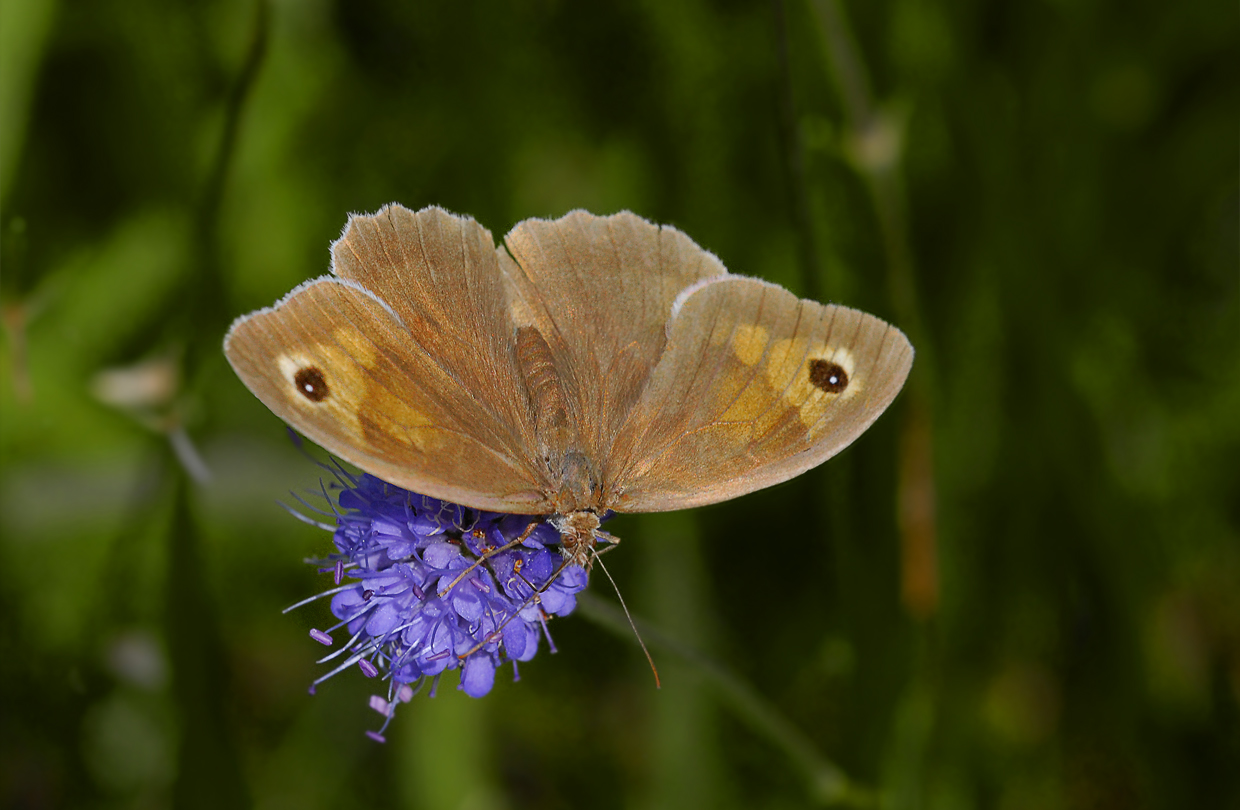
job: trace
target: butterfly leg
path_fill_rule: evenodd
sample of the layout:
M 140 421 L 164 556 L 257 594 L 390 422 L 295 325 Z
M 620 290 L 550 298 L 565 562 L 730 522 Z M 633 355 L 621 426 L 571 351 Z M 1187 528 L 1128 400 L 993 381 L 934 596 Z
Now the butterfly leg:
M 505 551 L 509 550 L 524 543 L 532 533 L 542 522 L 541 519 L 530 523 L 518 537 L 499 547 L 484 551 L 479 559 L 464 570 L 445 588 L 438 592 L 438 597 L 443 598 L 470 574 L 490 558 Z
M 541 587 L 536 586 L 525 577 L 519 570 L 515 571 L 516 575 L 534 591 L 521 605 L 508 616 L 487 636 L 463 654 L 459 654 L 458 658 L 463 660 L 486 645 L 501 638 L 503 629 L 515 619 L 519 617 L 520 613 L 531 604 L 538 604 L 541 600 L 541 596 L 559 577 L 568 566 L 573 564 L 574 560 L 566 558 Z M 545 612 L 543 617 L 550 618 Z

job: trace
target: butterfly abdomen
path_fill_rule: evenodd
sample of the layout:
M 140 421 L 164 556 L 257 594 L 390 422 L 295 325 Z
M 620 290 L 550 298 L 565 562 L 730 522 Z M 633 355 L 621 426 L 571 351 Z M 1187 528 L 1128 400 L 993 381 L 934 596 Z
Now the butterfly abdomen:
M 593 463 L 582 450 L 576 427 L 570 419 L 566 395 L 549 346 L 539 330 L 532 326 L 522 326 L 516 332 L 516 356 L 526 387 L 533 418 L 536 438 L 544 468 L 548 476 L 548 494 L 560 513 L 594 507 L 598 498 L 598 474 Z
M 567 412 L 564 392 L 556 371 L 551 350 L 540 332 L 534 326 L 524 326 L 517 330 L 516 349 L 517 361 L 525 382 L 535 423 L 536 434 L 540 436 L 563 427 L 567 422 Z
M 516 358 L 525 386 L 533 420 L 535 435 L 544 463 L 554 465 L 568 450 L 573 438 L 570 430 L 565 393 L 555 366 L 551 350 L 541 333 L 534 326 L 521 326 L 516 332 Z

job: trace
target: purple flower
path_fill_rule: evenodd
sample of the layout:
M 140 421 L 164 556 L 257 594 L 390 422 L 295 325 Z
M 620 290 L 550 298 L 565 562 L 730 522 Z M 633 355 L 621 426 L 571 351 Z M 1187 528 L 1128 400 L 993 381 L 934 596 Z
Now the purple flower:
M 459 688 L 475 698 L 490 692 L 498 667 L 511 660 L 515 680 L 517 661 L 530 661 L 537 653 L 542 635 L 555 652 L 547 627 L 548 618 L 570 614 L 576 606 L 576 594 L 587 586 L 587 574 L 580 566 L 569 565 L 559 552 L 559 533 L 541 517 L 481 512 L 400 489 L 368 474 L 354 476 L 334 470 L 343 487 L 335 510 L 334 554 L 311 562 L 332 573 L 337 587 L 319 596 L 331 596 L 331 610 L 339 622 L 326 631 L 311 630 L 312 639 L 332 645 L 332 633 L 345 629 L 349 640 L 320 662 L 340 660 L 336 668 L 314 682 L 314 686 L 346 668 L 357 666 L 365 676 L 388 680 L 388 697 L 373 696 L 370 705 L 385 716 L 384 728 L 369 734 L 379 741 L 399 702 L 407 702 L 429 679 L 432 691 L 445 670 L 461 669 Z

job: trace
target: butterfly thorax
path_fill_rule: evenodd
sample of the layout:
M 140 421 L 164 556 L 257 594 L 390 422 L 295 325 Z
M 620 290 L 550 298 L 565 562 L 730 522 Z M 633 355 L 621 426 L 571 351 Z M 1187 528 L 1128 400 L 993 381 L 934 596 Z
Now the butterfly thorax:
M 606 511 L 606 506 L 601 502 L 602 496 L 598 473 L 596 467 L 585 453 L 575 450 L 570 450 L 557 458 L 553 457 L 549 467 L 549 475 L 555 483 L 553 491 L 547 493 L 555 513 L 565 515 L 575 512 L 588 510 L 597 513 Z
M 561 533 L 561 545 L 564 556 L 574 564 L 579 565 L 589 572 L 593 564 L 594 548 L 599 539 L 611 537 L 598 530 L 601 524 L 599 514 L 607 511 L 595 467 L 584 453 L 571 450 L 554 463 L 559 479 L 559 490 L 550 496 L 555 513 L 549 522 Z

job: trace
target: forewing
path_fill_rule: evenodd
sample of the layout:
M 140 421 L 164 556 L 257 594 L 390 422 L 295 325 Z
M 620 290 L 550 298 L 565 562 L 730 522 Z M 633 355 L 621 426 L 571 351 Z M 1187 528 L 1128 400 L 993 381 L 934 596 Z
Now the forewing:
M 324 448 L 368 472 L 407 489 L 474 507 L 519 513 L 546 513 L 548 481 L 529 460 L 528 444 L 532 436 L 528 403 L 515 364 L 509 304 L 489 233 L 475 223 L 432 208 L 415 214 L 399 206 L 390 206 L 372 217 L 352 217 L 343 237 L 332 246 L 336 275 L 304 285 L 274 307 L 239 319 L 225 339 L 225 353 L 242 381 L 278 416 Z
M 411 341 L 457 384 L 463 393 L 509 435 L 504 437 L 508 444 L 526 449 L 532 436 L 524 386 L 514 357 L 514 332 L 506 282 L 498 266 L 495 245 L 490 232 L 471 218 L 457 216 L 432 206 L 415 213 L 393 203 L 371 216 L 352 216 L 342 237 L 332 245 L 333 273 L 343 279 L 355 281 L 387 304 L 406 328 Z
M 901 331 L 877 318 L 852 309 L 802 300 L 782 288 L 754 279 L 734 276 L 709 282 L 687 292 L 668 324 L 668 347 L 613 450 L 621 466 L 613 495 L 615 508 L 622 511 L 664 511 L 723 501 L 786 480 L 819 464 L 851 443 L 887 408 L 902 387 L 912 365 L 913 349 Z

